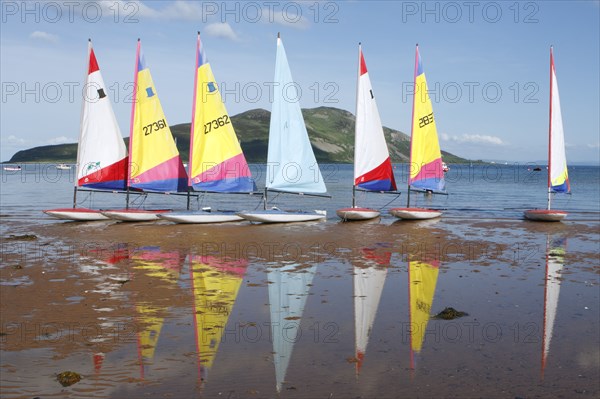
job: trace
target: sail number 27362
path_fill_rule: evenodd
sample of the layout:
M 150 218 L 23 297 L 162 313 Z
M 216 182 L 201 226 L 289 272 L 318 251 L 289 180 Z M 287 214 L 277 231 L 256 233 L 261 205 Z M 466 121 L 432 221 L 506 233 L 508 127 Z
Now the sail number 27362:
M 208 134 L 209 133 L 213 130 L 215 130 L 227 124 L 230 124 L 230 121 L 228 115 L 224 115 L 220 117 L 208 122 L 204 124 L 204 134 Z

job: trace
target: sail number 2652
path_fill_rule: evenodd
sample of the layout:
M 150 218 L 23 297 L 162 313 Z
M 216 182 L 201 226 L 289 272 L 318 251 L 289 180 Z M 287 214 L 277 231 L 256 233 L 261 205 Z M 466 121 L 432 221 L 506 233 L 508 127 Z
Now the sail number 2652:
M 204 133 L 206 134 L 210 133 L 213 129 L 215 130 L 222 126 L 227 125 L 225 124 L 230 124 L 230 121 L 228 115 L 222 115 L 224 116 L 215 119 L 204 124 Z
M 149 135 L 155 131 L 161 130 L 167 126 L 166 121 L 163 119 L 156 121 L 147 125 L 142 127 L 145 136 Z

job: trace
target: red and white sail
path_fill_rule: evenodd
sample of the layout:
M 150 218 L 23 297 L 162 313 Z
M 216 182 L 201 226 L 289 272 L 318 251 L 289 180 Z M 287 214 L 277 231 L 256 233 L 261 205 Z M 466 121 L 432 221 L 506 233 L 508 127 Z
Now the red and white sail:
M 372 87 L 361 47 L 359 44 L 359 65 L 357 91 L 354 167 L 354 184 L 363 189 L 377 191 L 396 191 L 396 186 L 389 154 L 376 102 L 374 97 Z
M 77 178 L 76 185 L 86 187 L 102 189 L 125 189 L 127 166 L 127 152 L 124 141 L 110 102 L 107 89 L 104 83 L 92 45 L 91 39 L 88 43 L 88 67 L 83 94 L 77 166 Z

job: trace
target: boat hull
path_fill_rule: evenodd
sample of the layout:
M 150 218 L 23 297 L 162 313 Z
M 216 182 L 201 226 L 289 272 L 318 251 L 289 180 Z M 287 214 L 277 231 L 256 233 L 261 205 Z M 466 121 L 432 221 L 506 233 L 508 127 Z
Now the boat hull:
M 303 222 L 320 220 L 326 218 L 326 211 L 312 211 L 314 212 L 306 211 L 284 211 L 276 209 L 270 209 L 272 210 L 250 211 L 237 212 L 237 215 L 252 222 L 263 223 L 282 223 Z
M 235 211 L 219 211 L 215 212 L 197 211 L 191 212 L 171 212 L 157 215 L 161 219 L 177 223 L 201 224 L 216 223 L 220 223 L 240 221 L 245 220 L 240 215 L 239 217 Z
M 336 213 L 342 220 L 347 221 L 354 221 L 367 220 L 375 218 L 380 216 L 380 212 L 374 209 L 354 207 L 346 208 L 338 209 Z
M 528 210 L 524 212 L 524 217 L 529 220 L 536 221 L 555 222 L 559 222 L 566 218 L 567 212 L 555 210 Z
M 429 209 L 421 208 L 392 208 L 389 213 L 398 218 L 408 220 L 420 220 L 431 219 L 439 217 L 443 214 L 441 211 Z
M 45 210 L 43 212 L 48 215 L 55 218 L 63 220 L 80 221 L 88 221 L 109 220 L 109 217 L 103 215 L 101 210 L 96 210 L 84 208 L 61 208 L 57 209 Z
M 110 219 L 116 220 L 133 222 L 154 221 L 159 219 L 158 215 L 172 211 L 167 209 L 157 210 L 131 210 L 123 209 L 121 210 L 116 210 L 102 211 L 102 214 Z

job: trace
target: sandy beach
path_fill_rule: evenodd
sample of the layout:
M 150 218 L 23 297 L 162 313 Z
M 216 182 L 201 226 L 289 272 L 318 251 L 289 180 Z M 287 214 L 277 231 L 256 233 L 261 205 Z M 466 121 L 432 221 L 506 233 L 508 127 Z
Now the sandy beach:
M 597 397 L 600 372 L 598 345 L 599 240 L 597 223 L 539 224 L 517 220 L 478 220 L 444 219 L 426 222 L 396 222 L 386 219 L 363 223 L 326 223 L 275 225 L 226 224 L 210 226 L 174 225 L 167 223 L 57 223 L 33 226 L 3 240 L 1 278 L 2 350 L 2 397 L 224 397 L 462 397 Z M 410 262 L 417 260 L 436 267 L 436 276 L 428 304 L 431 316 L 450 306 L 469 315 L 453 320 L 425 319 L 422 337 L 411 330 L 411 292 Z M 359 357 L 356 297 L 380 297 L 369 317 L 366 349 Z M 548 243 L 559 238 L 566 240 L 560 278 L 546 278 Z M 386 278 L 381 291 L 357 294 L 355 276 L 363 270 L 384 271 Z M 274 276 L 306 277 L 300 291 L 285 291 L 277 305 L 270 286 L 278 284 Z M 548 283 L 560 286 L 553 325 L 548 326 Z M 69 387 L 61 387 L 55 376 L 66 369 L 82 374 L 81 381 Z M 200 279 L 227 279 L 236 289 L 197 287 Z M 291 309 L 280 330 L 272 318 L 276 309 Z

